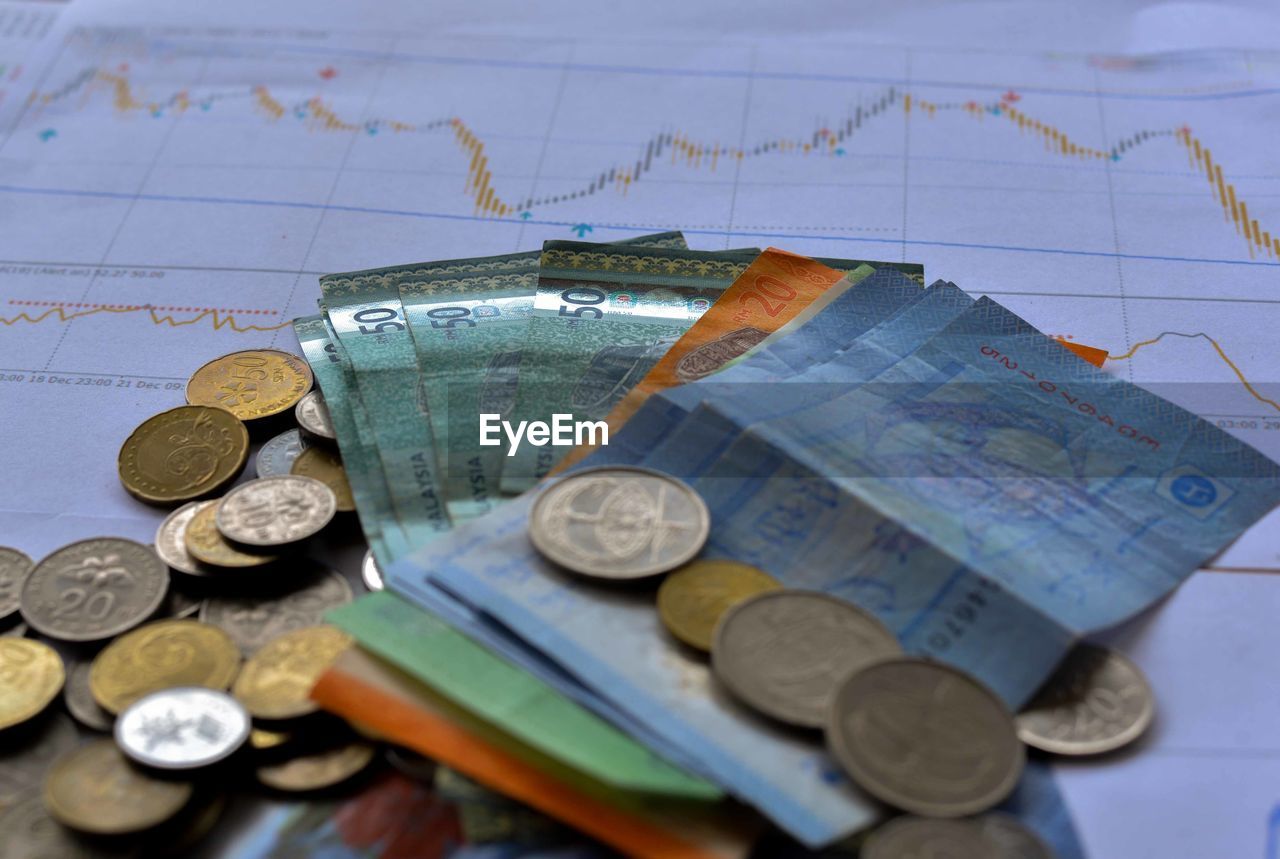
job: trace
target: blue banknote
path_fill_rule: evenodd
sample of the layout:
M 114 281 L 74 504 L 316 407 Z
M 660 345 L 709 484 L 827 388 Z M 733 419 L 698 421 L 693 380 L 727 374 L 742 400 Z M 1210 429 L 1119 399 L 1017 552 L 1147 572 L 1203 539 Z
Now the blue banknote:
M 915 280 L 902 272 L 887 268 L 877 270 L 853 288 L 840 293 L 838 297 L 786 338 L 764 344 L 733 365 L 702 380 L 662 391 L 652 396 L 615 436 L 609 445 L 595 452 L 591 460 L 593 465 L 639 461 L 655 447 L 675 425 L 704 399 L 745 384 L 779 382 L 815 364 L 829 359 L 854 343 L 859 336 L 927 294 Z
M 982 300 L 920 349 L 859 389 L 809 409 L 743 428 L 722 457 L 694 484 L 711 508 L 714 525 L 706 553 L 756 564 L 788 584 L 834 592 L 875 611 L 897 633 L 906 649 L 950 662 L 978 676 L 1015 707 L 1028 698 L 1077 637 L 1117 624 L 1155 602 L 1280 501 L 1280 467 L 1256 450 L 1171 403 L 1093 367 L 987 298 Z

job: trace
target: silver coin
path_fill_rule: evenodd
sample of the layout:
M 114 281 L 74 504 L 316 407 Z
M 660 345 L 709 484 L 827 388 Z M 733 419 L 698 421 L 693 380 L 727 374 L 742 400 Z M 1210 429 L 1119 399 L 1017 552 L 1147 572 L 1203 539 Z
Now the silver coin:
M 0 546 L 0 622 L 12 616 L 19 610 L 21 583 L 35 564 L 25 553 L 9 547 Z
M 0 807 L 16 802 L 23 793 L 34 790 L 37 795 L 46 773 L 53 761 L 77 745 L 79 741 L 78 733 L 70 718 L 57 711 L 52 711 L 31 727 L 35 730 L 28 734 L 25 726 L 17 736 L 0 736 Z
M 304 450 L 310 446 L 298 429 L 291 429 L 265 442 L 259 451 L 255 460 L 257 477 L 265 477 L 289 474 L 293 463 Z
M 720 681 L 738 698 L 768 716 L 803 727 L 821 728 L 826 722 L 830 701 L 841 681 L 858 667 L 902 652 L 895 635 L 870 613 L 848 602 L 821 592 L 783 589 L 762 593 L 732 607 L 717 624 L 711 653 L 713 670 Z
M 79 837 L 49 814 L 40 791 L 34 789 L 31 794 L 0 812 L 0 859 L 127 859 L 138 855 L 136 847 L 110 843 L 92 842 Z
M 535 548 L 549 560 L 569 570 L 588 576 L 617 580 L 648 577 L 672 570 L 697 556 L 710 532 L 710 514 L 701 497 L 684 483 L 660 472 L 639 468 L 606 466 L 578 471 L 555 482 L 541 493 L 531 509 L 529 536 Z
M 346 579 L 335 571 L 316 566 L 301 577 L 296 588 L 287 593 L 263 597 L 258 596 L 242 597 L 215 596 L 205 601 L 200 610 L 199 620 L 215 625 L 227 632 L 247 657 L 269 640 L 286 632 L 323 623 L 323 616 L 327 611 L 352 601 L 353 593 Z
M 859 853 L 860 859 L 998 859 L 989 850 L 989 845 L 978 826 L 968 820 L 937 819 L 905 815 L 890 820 L 878 827 L 868 836 Z
M 90 687 L 89 677 L 92 664 L 90 661 L 74 662 L 67 675 L 63 691 L 64 700 L 68 711 L 80 724 L 92 730 L 104 732 L 110 732 L 114 720 L 113 715 L 100 706 L 93 697 Z
M 219 571 L 213 567 L 202 563 L 188 553 L 185 540 L 187 528 L 194 516 L 207 504 L 216 502 L 204 501 L 195 501 L 186 504 L 171 512 L 161 523 L 157 530 L 154 545 L 156 553 L 169 568 L 193 576 L 219 575 Z
M 168 587 L 169 574 L 165 565 L 148 546 L 121 538 L 94 538 L 73 543 L 54 552 L 36 564 L 23 583 L 20 600 L 23 619 L 35 630 L 52 638 L 68 641 L 94 641 L 113 637 L 127 631 L 152 616 L 163 601 Z
M 279 475 L 250 481 L 230 491 L 222 500 L 217 510 L 215 521 L 219 532 L 230 541 L 253 547 L 276 547 L 289 545 L 313 536 L 329 524 L 336 512 L 336 497 L 330 488 L 318 480 L 296 475 Z
M 909 657 L 895 657 L 865 666 L 847 677 L 833 697 L 825 735 L 830 751 L 855 783 L 869 794 L 902 810 L 931 817 L 957 817 L 981 812 L 1003 800 L 1015 786 L 1025 764 L 1025 747 L 1018 739 L 1011 714 L 995 694 L 964 673 L 947 665 Z
M 384 583 L 382 573 L 373 552 L 369 550 L 365 555 L 361 567 L 362 580 L 367 589 L 372 592 L 384 590 Z
M 987 813 L 971 820 L 980 830 L 984 840 L 988 845 L 988 855 L 994 859 L 1054 859 L 1054 853 L 1041 838 L 1010 814 L 996 811 Z
M 321 392 L 314 389 L 299 400 L 295 408 L 295 417 L 301 429 L 310 435 L 322 439 L 332 441 L 336 439 L 336 435 L 327 405 Z
M 1152 722 L 1154 714 L 1154 696 L 1139 667 L 1117 652 L 1096 646 L 1081 644 L 1072 651 L 1016 719 L 1018 734 L 1025 744 L 1048 752 L 1065 755 L 1091 755 L 1115 750 L 1137 739 Z
M 131 704 L 116 720 L 114 734 L 117 744 L 126 756 L 143 765 L 163 769 L 196 769 L 226 759 L 244 744 L 251 730 L 250 715 L 239 702 L 224 692 L 198 687 L 176 687 L 153 692 Z

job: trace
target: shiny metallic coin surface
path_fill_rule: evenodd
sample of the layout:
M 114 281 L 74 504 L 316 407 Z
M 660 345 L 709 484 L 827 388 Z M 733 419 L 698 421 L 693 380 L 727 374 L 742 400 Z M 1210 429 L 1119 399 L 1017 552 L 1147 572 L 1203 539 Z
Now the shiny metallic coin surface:
M 1141 670 L 1119 652 L 1091 645 L 1077 645 L 1016 719 L 1019 736 L 1029 746 L 1060 755 L 1089 755 L 1109 752 L 1135 741 L 1150 725 L 1154 716 L 1154 695 Z
M 693 559 L 705 543 L 710 531 L 710 515 L 704 502 L 689 486 L 670 476 L 647 469 L 608 466 L 574 472 L 543 489 L 530 511 L 529 537 L 535 548 L 554 564 L 586 576 L 615 580 L 641 578 L 665 573 Z
M 79 736 L 76 727 L 67 716 L 54 709 L 29 725 L 31 732 L 18 739 L 3 738 L 4 742 L 0 744 L 0 808 L 19 802 L 23 794 L 33 790 L 38 794 L 40 786 L 52 762 L 78 744 Z
M 189 380 L 186 391 L 188 403 L 221 407 L 245 422 L 282 413 L 292 408 L 311 388 L 313 380 L 312 372 L 306 361 L 294 354 L 272 349 L 238 351 L 215 359 L 196 370 Z
M 781 588 L 781 584 L 766 573 L 753 566 L 723 559 L 698 559 L 674 571 L 663 580 L 657 594 L 657 607 L 664 625 L 671 634 L 685 644 L 705 652 L 710 651 L 716 626 L 729 609 L 747 599 L 765 591 Z
M 0 622 L 5 620 L 18 613 L 21 587 L 23 580 L 35 564 L 25 553 L 9 547 L 0 546 Z
M 90 675 L 92 663 L 88 661 L 79 661 L 71 665 L 63 691 L 63 695 L 67 710 L 77 722 L 91 730 L 105 733 L 111 730 L 115 717 L 99 705 L 94 698 L 90 686 Z
M 199 687 L 178 687 L 153 692 L 135 701 L 116 720 L 114 730 L 116 742 L 125 755 L 145 766 L 162 769 L 195 769 L 225 760 L 242 746 L 249 736 L 251 725 L 249 714 L 240 703 L 226 693 Z
M 212 625 L 188 619 L 155 621 L 118 638 L 96 655 L 90 669 L 90 688 L 95 701 L 109 712 L 119 714 L 135 701 L 155 691 L 175 687 L 198 686 L 218 690 L 226 689 L 233 681 L 240 668 L 240 655 L 236 646 L 226 632 Z
M 766 715 L 798 726 L 820 728 L 825 724 L 832 697 L 841 682 L 855 669 L 874 661 L 902 653 L 896 638 L 874 615 L 848 602 L 821 592 L 785 589 L 766 591 L 737 604 L 726 613 L 716 629 L 711 652 L 714 674 L 736 697 Z
M 216 596 L 207 599 L 200 611 L 199 620 L 215 625 L 228 633 L 244 655 L 249 656 L 271 639 L 290 631 L 322 624 L 324 614 L 331 609 L 350 602 L 353 598 L 351 587 L 342 575 L 318 565 L 314 565 L 299 574 L 290 590 L 269 595 L 246 597 Z
M 971 677 L 949 666 L 912 657 L 894 657 L 862 667 L 844 681 L 832 699 L 826 731 L 827 747 L 853 781 L 869 794 L 900 809 L 928 817 L 959 817 L 987 810 L 1005 798 L 1015 786 L 1025 764 L 1025 748 L 1017 737 L 1012 716 L 998 697 Z
M 319 390 L 313 390 L 300 399 L 295 408 L 295 418 L 303 431 L 310 436 L 327 441 L 334 441 L 336 436 L 329 410 L 322 394 Z
M 274 437 L 263 444 L 258 453 L 255 462 L 256 473 L 259 478 L 291 473 L 293 463 L 301 453 L 310 446 L 298 429 L 291 429 Z
M 246 552 L 227 541 L 216 526 L 216 515 L 220 500 L 201 501 L 185 530 L 185 547 L 191 556 L 211 571 L 210 576 L 230 570 L 243 570 L 266 566 L 278 560 L 278 556 L 266 553 Z
M 279 764 L 257 768 L 256 775 L 264 785 L 281 791 L 296 792 L 324 789 L 338 784 L 352 777 L 368 766 L 374 755 L 374 747 L 365 743 L 354 743 L 332 750 L 293 758 Z
M 223 409 L 199 405 L 188 405 L 168 410 L 146 420 L 125 440 L 118 454 L 118 474 L 124 488 L 139 500 L 155 504 L 177 504 L 216 494 L 236 479 L 247 460 L 249 445 L 248 431 L 240 419 Z
M 873 830 L 864 843 L 859 853 L 859 859 L 933 859 L 1001 859 L 989 852 L 989 845 L 978 827 L 970 820 L 940 819 L 906 815 L 890 820 Z
M 363 583 L 369 591 L 374 592 L 383 590 L 385 586 L 382 573 L 372 550 L 367 550 L 361 565 L 361 575 Z
M 43 643 L 31 639 L 0 637 L 0 729 L 9 728 L 27 721 L 42 713 L 62 689 L 65 681 L 65 671 L 62 659 L 54 649 Z
M 157 555 L 171 569 L 192 576 L 216 575 L 218 571 L 206 565 L 191 554 L 187 547 L 187 529 L 199 511 L 209 505 L 216 505 L 216 501 L 195 501 L 184 505 L 171 512 L 161 523 L 157 530 L 154 544 Z
M 250 481 L 231 490 L 220 502 L 215 515 L 217 530 L 230 541 L 251 547 L 270 548 L 288 546 L 315 535 L 331 522 L 337 510 L 336 496 L 329 487 L 315 479 L 293 475 L 283 475 Z
M 169 572 L 165 565 L 149 547 L 127 539 L 106 537 L 80 541 L 60 548 L 39 562 L 24 580 L 20 598 L 22 617 L 35 630 L 52 638 L 73 642 L 96 641 L 116 636 L 138 625 L 153 615 L 163 602 L 168 588 Z

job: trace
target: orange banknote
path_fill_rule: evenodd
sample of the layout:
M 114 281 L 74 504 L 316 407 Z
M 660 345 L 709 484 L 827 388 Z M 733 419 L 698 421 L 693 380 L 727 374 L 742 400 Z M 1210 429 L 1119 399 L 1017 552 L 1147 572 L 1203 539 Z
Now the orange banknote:
M 681 336 L 649 372 L 614 408 L 605 419 L 612 436 L 654 393 L 708 376 L 745 353 L 793 319 L 847 275 L 808 258 L 770 247 L 759 255 L 700 319 Z M 590 454 L 594 446 L 580 445 L 570 452 L 551 473 L 558 473 Z M 867 265 L 850 278 L 855 280 L 875 270 Z
M 681 802 L 617 790 L 573 770 L 448 702 L 417 680 L 356 646 L 343 653 L 312 690 L 312 698 L 325 708 L 394 742 L 426 755 L 484 785 L 578 829 L 629 856 L 659 859 L 744 859 L 763 826 L 756 814 L 732 802 Z

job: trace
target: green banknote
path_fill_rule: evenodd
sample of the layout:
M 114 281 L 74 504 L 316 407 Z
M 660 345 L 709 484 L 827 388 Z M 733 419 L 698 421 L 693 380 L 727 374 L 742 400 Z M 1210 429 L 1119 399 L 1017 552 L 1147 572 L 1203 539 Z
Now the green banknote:
M 427 612 L 390 593 L 382 591 L 331 611 L 325 618 L 357 639 L 364 648 L 412 675 L 455 706 L 576 771 L 617 789 L 688 799 L 711 800 L 723 795 L 717 787 L 664 761 L 647 748 L 528 673 L 498 657 Z
M 758 250 L 708 252 L 612 246 L 606 249 L 587 243 L 552 241 L 543 246 L 536 295 L 522 353 L 516 397 L 508 423 L 518 428 L 536 422 L 552 423 L 554 415 L 571 415 L 574 421 L 600 421 L 759 254 Z M 507 452 L 500 483 L 502 493 L 517 494 L 526 490 L 549 472 L 569 448 L 565 446 L 503 443 Z
M 389 563 L 393 553 L 390 547 L 397 546 L 401 555 L 408 547 L 401 533 L 394 527 L 387 487 L 377 455 L 371 445 L 371 437 L 355 386 L 354 376 L 335 340 L 327 329 L 323 317 L 314 315 L 294 320 L 293 325 L 304 355 L 324 396 L 336 431 L 337 439 L 364 534 L 380 563 Z M 392 526 L 393 532 L 384 533 L 383 526 Z
M 400 298 L 413 339 L 437 453 L 437 463 L 449 516 L 454 523 L 483 514 L 499 500 L 498 484 L 505 454 L 501 447 L 480 445 L 479 414 L 486 413 L 508 416 L 514 403 L 521 350 L 534 304 L 540 251 L 498 256 L 422 263 L 400 277 Z M 652 248 L 688 248 L 681 233 L 670 232 L 638 237 L 618 244 Z
M 441 490 L 434 443 L 413 344 L 399 296 L 399 279 L 415 266 L 402 266 L 323 276 L 320 281 L 327 318 L 353 370 L 360 401 L 369 426 L 388 489 L 392 518 L 410 546 L 417 547 L 448 530 L 451 525 Z M 388 564 L 398 556 L 394 546 L 392 550 Z

